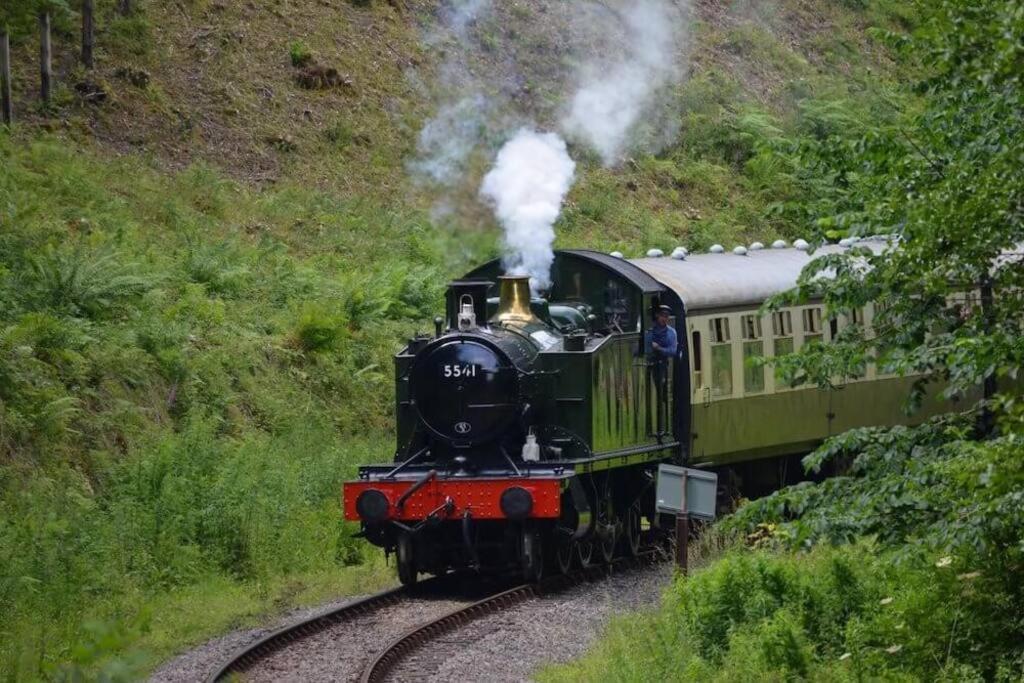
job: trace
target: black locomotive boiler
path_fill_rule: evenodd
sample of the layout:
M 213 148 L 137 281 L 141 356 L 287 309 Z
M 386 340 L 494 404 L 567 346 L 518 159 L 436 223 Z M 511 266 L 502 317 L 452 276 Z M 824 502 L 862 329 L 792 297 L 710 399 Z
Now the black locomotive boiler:
M 635 260 L 584 250 L 557 251 L 551 274 L 552 284 L 542 298 L 532 298 L 526 277 L 503 277 L 499 261 L 486 264 L 448 287 L 446 313 L 432 337 L 416 337 L 395 357 L 397 446 L 393 463 L 361 466 L 358 480 L 344 484 L 344 517 L 360 522 L 366 539 L 396 554 L 400 580 L 410 585 L 421 572 L 439 574 L 455 568 L 506 568 L 516 564 L 528 579 L 638 551 L 643 521 L 657 526 L 653 483 L 658 463 L 669 461 L 715 467 L 752 465 L 760 477 L 778 457 L 806 451 L 829 435 L 855 426 L 908 420 L 898 408 L 911 382 L 868 366 L 863 376 L 835 389 L 783 385 L 768 368 L 746 362 L 747 357 L 789 353 L 812 341 L 829 342 L 845 324 L 870 324 L 871 308 L 860 312 L 861 320 L 823 320 L 820 301 L 763 315 L 759 308 L 767 297 L 790 288 L 810 258 L 804 249 L 778 244 L 689 256 L 682 251 Z M 666 305 L 672 310 L 679 343 L 675 358 L 652 357 L 644 340 L 655 310 Z M 943 408 L 933 396 L 913 419 L 919 420 Z

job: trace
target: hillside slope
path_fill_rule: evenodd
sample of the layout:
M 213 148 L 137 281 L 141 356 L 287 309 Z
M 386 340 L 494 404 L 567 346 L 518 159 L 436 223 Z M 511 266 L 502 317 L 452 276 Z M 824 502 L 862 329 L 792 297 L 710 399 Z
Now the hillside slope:
M 177 170 L 201 161 L 246 184 L 298 183 L 339 195 L 427 208 L 436 200 L 436 188 L 411 182 L 407 171 L 423 124 L 450 95 L 451 84 L 440 78 L 455 53 L 470 71 L 490 81 L 488 94 L 503 93 L 516 118 L 547 127 L 556 121 L 579 55 L 563 48 L 573 35 L 574 9 L 556 1 L 499 3 L 459 36 L 437 29 L 437 3 L 425 0 L 396 3 L 298 0 L 273 3 L 193 0 L 189 2 L 148 3 L 132 18 L 120 18 L 101 2 L 98 69 L 87 77 L 74 66 L 74 35 L 59 36 L 62 94 L 56 111 L 45 116 L 28 115 L 24 135 L 43 127 L 101 154 L 134 154 L 152 158 L 162 169 Z M 903 6 L 886 0 L 827 3 L 787 0 L 769 5 L 702 0 L 689 9 L 691 28 L 679 55 L 689 73 L 676 93 L 679 134 L 656 159 L 635 158 L 607 172 L 579 149 L 586 162 L 565 220 L 566 239 L 607 242 L 644 236 L 705 244 L 710 233 L 743 236 L 796 229 L 766 218 L 763 210 L 779 188 L 764 187 L 763 170 L 748 167 L 766 122 L 788 132 L 822 124 L 814 103 L 839 100 L 860 114 L 897 74 L 884 49 L 865 31 L 869 26 L 898 27 L 907 22 Z M 31 112 L 35 95 L 34 41 L 24 39 L 15 45 L 15 91 L 21 113 Z M 488 214 L 472 207 L 480 178 L 500 139 L 485 143 L 479 164 L 461 180 L 462 223 L 489 222 Z M 312 91 L 300 85 L 304 73 L 319 66 L 336 69 L 343 83 Z M 101 106 L 82 102 L 73 87 L 84 80 L 98 84 L 109 97 Z M 291 52 L 311 57 L 306 67 L 293 66 Z M 611 214 L 603 204 L 610 193 L 620 198 Z M 584 44 L 580 52 L 601 50 L 604 46 Z M 624 233 L 601 234 L 609 223 Z
M 288 605 L 386 576 L 364 563 L 361 546 L 337 520 L 337 488 L 359 462 L 390 456 L 390 357 L 403 337 L 430 324 L 446 279 L 498 250 L 493 218 L 477 199 L 479 180 L 506 131 L 489 129 L 458 182 L 441 188 L 410 174 L 422 125 L 446 100 L 442 74 L 453 53 L 507 96 L 519 122 L 553 123 L 575 63 L 550 45 L 566 24 L 566 3 L 499 2 L 487 20 L 471 25 L 463 44 L 437 33 L 433 1 L 141 2 L 134 17 L 116 18 L 111 2 L 99 2 L 98 69 L 90 76 L 73 67 L 73 17 L 57 21 L 58 93 L 50 110 L 34 104 L 35 44 L 31 36 L 15 35 L 17 126 L 0 134 L 0 612 L 0 667 L 15 679 L 148 667 L 183 644 Z M 656 154 L 635 152 L 608 169 L 588 149 L 572 147 L 579 175 L 557 230 L 561 244 L 628 251 L 796 234 L 802 227 L 782 205 L 801 196 L 791 170 L 765 150 L 887 114 L 886 85 L 901 76 L 865 28 L 905 21 L 895 2 L 783 0 L 767 10 L 758 3 L 695 3 L 686 77 L 673 94 L 679 134 Z M 337 69 L 340 80 L 332 87 L 308 89 L 297 81 L 315 65 Z M 516 54 L 524 76 L 519 86 L 493 80 L 509 68 L 504 54 Z M 74 84 L 87 80 L 108 95 L 99 105 L 80 100 Z

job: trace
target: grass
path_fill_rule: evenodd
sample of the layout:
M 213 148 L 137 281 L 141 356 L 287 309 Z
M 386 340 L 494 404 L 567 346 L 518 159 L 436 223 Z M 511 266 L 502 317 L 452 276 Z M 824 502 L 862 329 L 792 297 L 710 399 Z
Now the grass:
M 234 618 L 336 591 L 366 592 L 389 578 L 378 563 L 367 564 L 362 545 L 339 519 L 338 490 L 359 463 L 390 458 L 391 357 L 405 335 L 426 327 L 441 305 L 442 282 L 465 267 L 478 237 L 464 236 L 457 241 L 414 212 L 400 213 L 362 201 L 347 202 L 296 186 L 258 194 L 201 165 L 169 176 L 134 158 L 110 163 L 46 139 L 26 143 L 2 136 L 0 150 L 7 161 L 0 186 L 0 343 L 0 607 L 4 614 L 0 663 L 18 679 L 50 676 L 67 664 L 94 671 L 139 660 L 147 667 L 176 647 L 224 627 Z M 217 612 L 188 607 L 194 596 L 223 593 Z

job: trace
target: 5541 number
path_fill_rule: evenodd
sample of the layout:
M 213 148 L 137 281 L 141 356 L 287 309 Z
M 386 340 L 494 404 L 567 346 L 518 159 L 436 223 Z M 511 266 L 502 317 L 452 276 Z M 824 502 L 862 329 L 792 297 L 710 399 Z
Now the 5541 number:
M 444 378 L 453 378 L 476 377 L 478 372 L 478 366 L 470 364 L 445 364 L 442 369 Z

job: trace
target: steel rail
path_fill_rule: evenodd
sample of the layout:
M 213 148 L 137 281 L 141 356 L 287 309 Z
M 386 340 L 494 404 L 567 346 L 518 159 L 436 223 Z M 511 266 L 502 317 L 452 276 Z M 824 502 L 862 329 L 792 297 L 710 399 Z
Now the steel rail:
M 633 569 L 657 562 L 660 556 L 656 551 L 648 551 L 632 558 L 619 558 L 608 564 L 596 564 L 567 575 L 555 575 L 538 583 L 524 584 L 500 592 L 465 607 L 458 608 L 436 619 L 410 629 L 390 642 L 364 670 L 360 679 L 361 683 L 381 683 L 398 664 L 415 650 L 440 637 L 485 616 L 497 613 L 536 598 L 560 592 L 588 581 L 604 578 L 616 570 Z
M 275 631 L 235 652 L 220 668 L 207 679 L 208 683 L 217 683 L 233 673 L 242 673 L 259 661 L 297 641 L 324 631 L 331 627 L 397 603 L 413 594 L 406 587 L 398 587 L 384 591 L 313 616 Z M 430 581 L 439 581 L 446 577 L 439 577 Z M 423 582 L 422 586 L 426 586 L 428 582 Z

